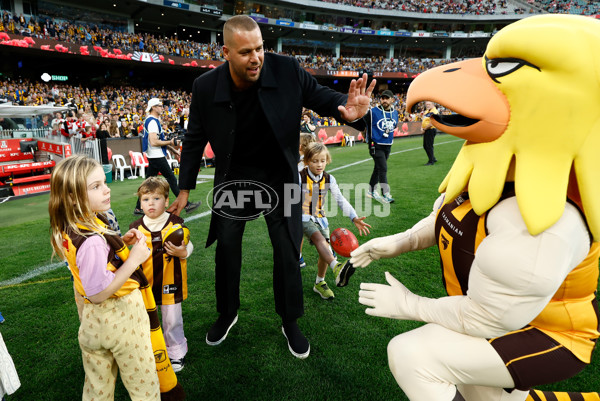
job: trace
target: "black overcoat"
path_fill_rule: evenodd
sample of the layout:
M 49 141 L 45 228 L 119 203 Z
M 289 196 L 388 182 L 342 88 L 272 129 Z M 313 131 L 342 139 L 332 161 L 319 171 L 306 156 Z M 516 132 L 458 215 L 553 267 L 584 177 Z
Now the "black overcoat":
M 319 84 L 316 79 L 303 69 L 295 58 L 265 52 L 264 62 L 259 80 L 258 98 L 264 114 L 284 156 L 286 164 L 272 168 L 286 171 L 286 183 L 298 183 L 297 165 L 299 160 L 299 136 L 302 107 L 307 107 L 321 116 L 333 117 L 342 122 L 337 106 L 346 104 L 347 96 Z M 194 189 L 205 146 L 209 141 L 216 158 L 215 186 L 227 181 L 234 144 L 236 120 L 231 97 L 231 81 L 229 77 L 229 62 L 226 63 L 196 78 L 193 85 L 188 128 L 183 144 L 180 166 L 179 187 L 185 190 Z M 291 206 L 291 215 L 286 219 L 291 237 L 299 240 L 302 234 L 301 219 L 301 204 Z M 216 238 L 215 219 L 213 215 L 206 245 L 212 244 Z

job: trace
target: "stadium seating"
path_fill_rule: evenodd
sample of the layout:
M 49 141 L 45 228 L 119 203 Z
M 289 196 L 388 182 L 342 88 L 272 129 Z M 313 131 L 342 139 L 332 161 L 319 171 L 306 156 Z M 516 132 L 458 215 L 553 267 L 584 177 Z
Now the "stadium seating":
M 124 180 L 124 176 L 125 169 L 129 169 L 130 173 L 130 176 L 134 176 L 133 169 L 132 171 L 132 166 L 127 164 L 124 157 L 121 155 L 113 155 L 112 158 L 113 163 L 115 167 L 115 180 L 118 176 L 120 178 L 120 182 Z
M 146 177 L 145 172 L 145 168 L 149 166 L 149 164 L 147 160 L 141 152 L 137 152 L 129 151 L 131 162 L 131 166 L 133 167 L 135 175 L 144 178 Z
M 173 158 L 171 152 L 167 151 L 167 162 L 168 162 L 171 169 L 177 168 L 179 167 L 179 163 L 177 159 Z

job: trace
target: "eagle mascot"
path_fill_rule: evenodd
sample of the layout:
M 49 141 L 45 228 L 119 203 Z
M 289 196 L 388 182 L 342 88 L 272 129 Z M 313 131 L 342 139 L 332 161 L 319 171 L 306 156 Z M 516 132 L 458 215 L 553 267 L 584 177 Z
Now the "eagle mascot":
M 361 283 L 359 297 L 368 315 L 425 322 L 423 326 L 395 337 L 388 345 L 389 367 L 400 387 L 411 401 L 451 401 L 600 400 L 598 393 L 559 393 L 536 391 L 532 387 L 553 383 L 576 375 L 590 363 L 595 342 L 600 335 L 597 297 L 600 223 L 600 21 L 581 16 L 543 15 L 521 19 L 498 32 L 490 41 L 483 57 L 437 67 L 417 76 L 407 93 L 407 110 L 422 101 L 433 101 L 453 111 L 453 115 L 433 117 L 436 128 L 466 140 L 440 188 L 441 193 L 430 215 L 405 232 L 372 240 L 353 251 L 351 263 L 364 268 L 372 261 L 438 245 L 446 297 L 435 299 L 415 295 L 389 273 L 385 273 L 387 284 Z

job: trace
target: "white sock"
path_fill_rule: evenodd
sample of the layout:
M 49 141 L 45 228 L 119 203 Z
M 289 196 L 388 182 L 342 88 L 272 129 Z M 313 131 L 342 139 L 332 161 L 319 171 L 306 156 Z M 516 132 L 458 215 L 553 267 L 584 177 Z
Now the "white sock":
M 333 271 L 338 262 L 337 259 L 334 259 L 329 265 L 329 266 Z
M 324 277 L 321 277 L 317 276 L 316 279 L 315 284 L 319 284 L 320 282 L 324 281 Z

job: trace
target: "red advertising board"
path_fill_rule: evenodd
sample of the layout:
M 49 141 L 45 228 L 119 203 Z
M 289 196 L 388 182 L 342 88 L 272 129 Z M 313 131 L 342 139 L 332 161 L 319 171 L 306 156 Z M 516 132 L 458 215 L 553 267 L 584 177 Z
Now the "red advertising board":
M 15 196 L 19 196 L 48 191 L 50 190 L 50 181 L 35 183 L 30 184 L 18 185 L 13 186 L 12 189 Z
M 37 162 L 32 162 L 16 163 L 5 165 L 0 165 L 0 176 L 6 175 L 31 173 L 53 167 L 57 163 L 50 159 L 49 161 Z
M 59 144 L 51 142 L 47 142 L 43 140 L 38 140 L 38 148 L 40 151 L 44 151 L 62 156 L 66 158 L 67 157 L 71 156 L 71 145 L 64 143 Z
M 20 152 L 20 143 L 24 139 L 20 139 L 0 139 L 0 163 L 18 160 L 26 160 L 33 159 L 33 155 L 30 153 L 25 154 Z

